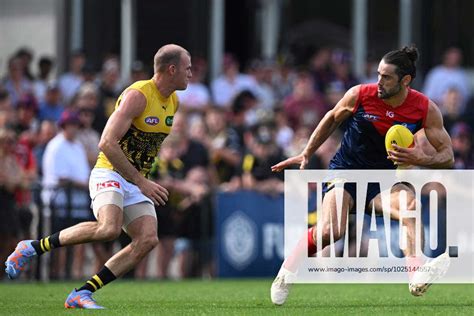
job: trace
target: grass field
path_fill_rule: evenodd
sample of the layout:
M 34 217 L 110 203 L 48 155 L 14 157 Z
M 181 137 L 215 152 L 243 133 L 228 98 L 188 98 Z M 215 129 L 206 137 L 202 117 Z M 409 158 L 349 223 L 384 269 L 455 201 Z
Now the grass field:
M 441 284 L 433 286 L 424 297 L 411 297 L 405 284 L 363 285 L 295 285 L 286 304 L 280 307 L 272 306 L 269 297 L 270 279 L 255 280 L 185 281 L 176 282 L 170 281 L 139 282 L 125 281 L 114 282 L 98 292 L 95 296 L 99 303 L 107 307 L 107 311 L 93 311 L 65 310 L 63 304 L 66 297 L 72 288 L 80 283 L 22 283 L 6 282 L 0 284 L 0 315 L 53 315 L 101 313 L 107 315 L 312 315 L 316 314 L 339 315 L 367 314 L 380 315 L 394 314 L 401 315 L 474 315 L 474 285 L 451 285 Z

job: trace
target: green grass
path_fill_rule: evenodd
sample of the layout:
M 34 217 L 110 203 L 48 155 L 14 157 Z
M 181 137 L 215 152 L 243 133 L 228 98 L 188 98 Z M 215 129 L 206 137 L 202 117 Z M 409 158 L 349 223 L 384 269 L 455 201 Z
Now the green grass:
M 411 297 L 406 284 L 360 285 L 347 284 L 329 285 L 320 284 L 314 285 L 295 285 L 286 304 L 280 307 L 272 306 L 269 297 L 270 279 L 253 280 L 183 281 L 178 282 L 166 281 L 141 282 L 127 281 L 117 281 L 97 292 L 95 296 L 99 303 L 107 307 L 107 311 L 64 310 L 63 305 L 64 301 L 71 289 L 81 283 L 24 283 L 6 282 L 0 284 L 0 315 L 63 315 L 99 313 L 106 315 L 312 315 L 316 314 L 335 315 L 385 315 L 389 314 L 406 315 L 474 315 L 474 285 L 455 285 L 439 284 L 432 287 L 424 297 Z

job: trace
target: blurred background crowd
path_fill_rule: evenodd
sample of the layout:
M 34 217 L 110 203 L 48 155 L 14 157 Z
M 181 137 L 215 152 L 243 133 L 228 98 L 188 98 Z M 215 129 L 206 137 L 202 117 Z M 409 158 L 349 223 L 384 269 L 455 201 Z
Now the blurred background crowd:
M 168 204 L 157 209 L 160 245 L 131 275 L 140 278 L 154 277 L 163 278 L 172 277 L 213 276 L 214 198 L 216 192 L 251 190 L 270 195 L 278 195 L 283 193 L 283 174 L 272 173 L 269 166 L 302 150 L 314 128 L 327 111 L 332 108 L 348 88 L 360 83 L 375 82 L 378 60 L 367 63 L 366 77 L 357 77 L 351 72 L 349 51 L 333 47 L 323 47 L 313 52 L 308 60 L 297 65 L 289 57 L 277 60 L 253 59 L 243 63 L 230 53 L 224 55 L 221 74 L 213 80 L 208 79 L 208 60 L 193 55 L 192 65 L 193 77 L 187 89 L 179 92 L 180 110 L 174 119 L 172 132 L 163 145 L 150 175 L 172 192 Z M 97 157 L 99 137 L 120 93 L 132 82 L 151 78 L 153 67 L 138 60 L 133 62 L 129 80 L 124 83 L 120 78 L 120 60 L 112 54 L 105 57 L 99 70 L 92 66 L 84 52 L 75 50 L 71 55 L 67 72 L 55 74 L 55 56 L 37 56 L 36 71 L 32 71 L 35 51 L 23 46 L 11 55 L 0 80 L 0 206 L 0 234 L 2 241 L 0 261 L 4 261 L 19 239 L 35 238 L 82 221 L 94 219 L 89 208 L 88 177 Z M 473 135 L 474 121 L 474 93 L 462 64 L 463 50 L 451 46 L 444 53 L 439 63 L 426 74 L 421 90 L 438 104 L 443 114 L 445 127 L 452 138 L 456 169 L 472 169 L 474 165 Z M 102 265 L 112 252 L 127 243 L 127 236 L 121 236 L 120 242 L 78 246 L 53 253 L 50 278 L 81 278 Z M 310 168 L 326 168 L 338 146 L 343 126 L 317 152 L 310 163 Z

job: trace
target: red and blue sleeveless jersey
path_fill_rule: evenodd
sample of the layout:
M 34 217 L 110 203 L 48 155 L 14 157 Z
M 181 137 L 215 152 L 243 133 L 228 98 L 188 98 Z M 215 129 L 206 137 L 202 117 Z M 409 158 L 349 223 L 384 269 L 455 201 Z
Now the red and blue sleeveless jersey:
M 386 104 L 377 95 L 377 84 L 367 84 L 360 86 L 359 96 L 353 111 L 353 115 L 348 119 L 340 148 L 330 162 L 329 169 L 393 169 L 396 167 L 391 160 L 387 159 L 387 155 L 384 142 L 386 133 L 391 126 L 398 124 L 406 126 L 413 134 L 424 127 L 428 109 L 429 99 L 421 93 L 415 90 L 410 89 L 404 102 L 399 106 L 394 108 Z

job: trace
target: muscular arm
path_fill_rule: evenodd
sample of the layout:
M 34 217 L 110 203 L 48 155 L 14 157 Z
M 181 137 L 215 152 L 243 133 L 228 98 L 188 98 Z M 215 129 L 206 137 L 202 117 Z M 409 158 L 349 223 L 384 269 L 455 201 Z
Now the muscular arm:
M 119 145 L 119 141 L 123 137 L 130 127 L 134 118 L 138 117 L 144 110 L 146 106 L 146 98 L 142 93 L 136 90 L 130 90 L 125 93 L 120 106 L 110 117 L 104 129 L 99 143 L 99 147 L 111 163 L 125 178 L 130 180 L 138 186 L 144 195 L 148 197 L 156 204 L 160 204 L 164 205 L 167 200 L 168 195 L 168 191 L 159 185 L 145 178 L 128 160 Z
M 426 158 L 422 165 L 424 166 L 436 168 L 451 168 L 454 164 L 454 157 L 451 140 L 443 125 L 443 119 L 439 108 L 431 100 L 430 102 L 425 127 L 425 133 L 427 138 L 430 143 L 436 150 L 436 154 L 428 156 Z
M 314 153 L 327 139 L 336 129 L 340 124 L 351 116 L 359 95 L 360 86 L 355 86 L 347 91 L 342 99 L 336 104 L 334 108 L 326 113 L 313 132 L 305 148 L 301 154 L 297 156 L 291 157 L 279 163 L 272 167 L 272 171 L 280 171 L 289 166 L 295 164 L 300 164 L 300 169 L 304 169 L 310 158 Z
M 314 154 L 314 153 L 327 139 L 336 129 L 340 124 L 351 116 L 358 97 L 360 88 L 359 86 L 355 86 L 346 92 L 344 96 L 336 105 L 332 110 L 328 111 L 313 132 L 303 152 L 307 154 L 308 157 Z
M 100 149 L 115 168 L 126 178 L 137 184 L 144 178 L 139 172 L 128 160 L 119 145 L 119 141 L 123 137 L 130 127 L 134 118 L 138 117 L 144 110 L 146 106 L 146 98 L 142 93 L 136 90 L 130 90 L 125 93 L 120 106 L 112 114 L 107 122 L 101 137 L 99 144 Z
M 389 151 L 390 159 L 399 163 L 434 168 L 451 168 L 454 163 L 454 157 L 452 147 L 451 140 L 443 125 L 443 118 L 437 106 L 430 100 L 424 130 L 427 140 L 435 150 L 432 150 L 427 154 L 419 143 L 415 141 L 415 146 L 411 148 L 404 148 L 394 145 L 395 151 Z

